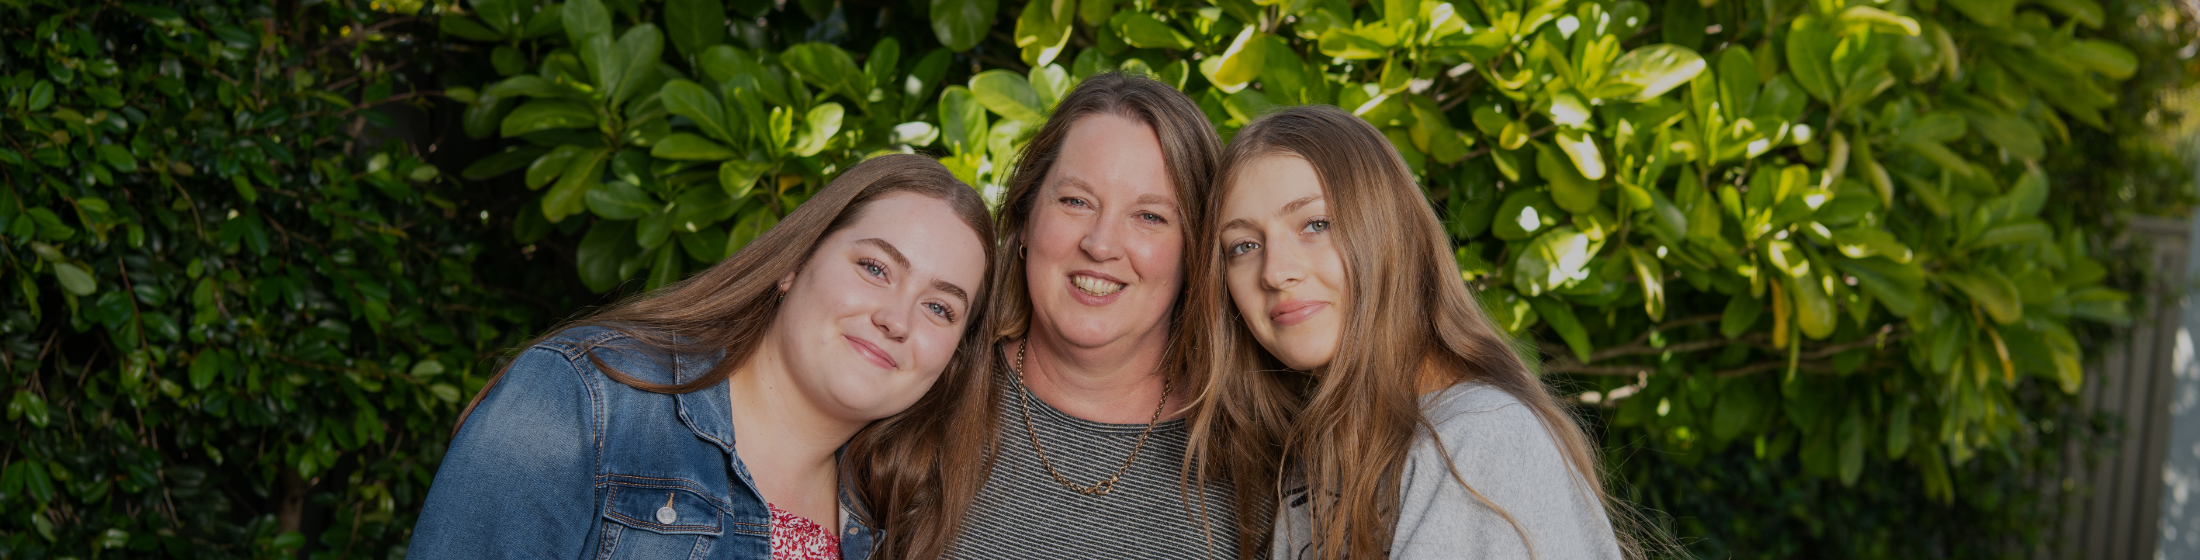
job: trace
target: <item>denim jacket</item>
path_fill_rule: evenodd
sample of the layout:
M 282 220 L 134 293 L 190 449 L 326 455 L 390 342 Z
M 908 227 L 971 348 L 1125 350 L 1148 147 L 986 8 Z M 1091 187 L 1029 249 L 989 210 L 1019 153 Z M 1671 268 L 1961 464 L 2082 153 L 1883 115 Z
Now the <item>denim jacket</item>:
M 724 383 L 691 393 L 670 395 L 645 392 L 610 379 L 583 352 L 594 345 L 597 355 L 620 372 L 647 382 L 668 384 L 695 379 L 711 369 L 717 356 L 652 355 L 620 345 L 632 340 L 610 329 L 587 327 L 568 330 L 521 353 L 457 432 L 435 477 L 406 556 L 412 560 L 502 558 L 624 558 L 769 559 L 771 518 L 753 479 L 736 452 L 728 389 Z M 851 560 L 867 559 L 878 532 L 858 520 L 859 505 L 842 476 L 841 557 Z

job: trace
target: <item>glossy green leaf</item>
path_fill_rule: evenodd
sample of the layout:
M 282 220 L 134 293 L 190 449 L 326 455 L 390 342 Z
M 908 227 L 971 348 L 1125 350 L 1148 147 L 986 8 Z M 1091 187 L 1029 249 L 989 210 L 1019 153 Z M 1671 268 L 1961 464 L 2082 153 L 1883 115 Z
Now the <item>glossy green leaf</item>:
M 79 296 L 88 296 L 96 290 L 96 284 L 90 272 L 83 267 L 74 263 L 62 262 L 53 264 L 53 272 L 60 285 L 69 293 Z
M 997 0 L 928 0 L 930 4 L 930 14 L 932 30 L 943 46 L 956 52 L 966 51 L 977 45 L 984 37 L 993 21 L 997 7 Z
M 600 184 L 586 193 L 585 198 L 587 207 L 598 216 L 610 220 L 630 220 L 642 217 L 659 210 L 663 205 L 637 186 L 621 181 Z
M 601 292 L 608 291 L 627 278 L 621 271 L 625 259 L 634 252 L 634 222 L 627 220 L 604 220 L 596 222 L 583 237 L 576 253 L 581 280 L 590 290 Z
M 1058 56 L 1070 37 L 1077 0 L 1039 0 L 1026 5 L 1019 16 L 1012 36 L 1016 46 L 1022 49 L 1024 62 L 1035 67 L 1050 64 Z
M 860 107 L 865 105 L 870 88 L 867 77 L 859 68 L 850 54 L 839 47 L 823 43 L 803 43 L 788 48 L 780 59 L 802 80 L 829 91 L 837 91 Z
M 1051 113 L 1060 100 L 1069 93 L 1075 84 L 1068 71 L 1059 65 L 1047 65 L 1032 69 L 1028 77 L 1028 82 L 1033 89 L 1038 101 L 1041 114 Z
M 938 110 L 941 121 L 942 139 L 953 153 L 960 154 L 984 147 L 988 128 L 985 108 L 970 90 L 961 86 L 950 86 L 942 93 Z
M 564 128 L 593 128 L 599 121 L 594 108 L 584 102 L 558 99 L 536 99 L 519 106 L 503 119 L 500 132 L 503 137 L 513 137 L 533 132 Z
M 610 35 L 612 20 L 610 14 L 599 0 L 570 0 L 562 4 L 560 13 L 563 28 L 571 42 L 578 44 L 586 42 L 589 37 L 599 35 L 606 36 Z
M 791 149 L 798 156 L 812 156 L 823 150 L 840 130 L 845 116 L 845 109 L 837 103 L 827 102 L 813 107 L 804 118 L 795 143 Z
M 1591 263 L 1601 247 L 1601 242 L 1593 240 L 1574 227 L 1562 225 L 1545 232 L 1531 240 L 1521 251 L 1513 267 L 1513 287 L 1521 293 L 1532 296 L 1562 287 L 1589 277 Z
M 585 207 L 585 194 L 601 183 L 601 177 L 610 153 L 600 151 L 591 151 L 576 156 L 544 196 L 542 203 L 544 216 L 551 222 L 560 222 L 565 217 L 581 212 Z
M 976 101 L 987 109 L 1006 118 L 1036 124 L 1045 122 L 1044 113 L 1037 93 L 1025 76 L 1006 70 L 989 70 L 972 77 L 969 88 Z
M 1944 0 L 1958 12 L 1985 27 L 2001 27 L 2008 24 L 2013 16 L 2016 0 Z
M 738 142 L 744 138 L 745 134 L 733 128 L 734 120 L 729 118 L 724 104 L 715 96 L 698 84 L 684 80 L 671 80 L 660 89 L 659 99 L 669 113 L 687 118 L 707 135 L 722 142 Z
M 1651 252 L 1636 249 L 1629 251 L 1629 258 L 1644 298 L 1645 311 L 1653 321 L 1662 321 L 1665 315 L 1666 304 L 1665 275 L 1663 267 Z
M 1507 193 L 1495 214 L 1495 219 L 1492 226 L 1492 233 L 1500 239 L 1514 241 L 1526 239 L 1559 223 L 1563 218 L 1561 209 L 1552 199 L 1550 195 L 1540 190 L 1526 189 L 1516 189 Z
M 1624 84 L 1639 88 L 1629 99 L 1638 102 L 1661 96 L 1679 86 L 1688 83 L 1705 70 L 1706 64 L 1702 57 L 1690 48 L 1671 44 L 1657 44 L 1637 48 L 1621 56 L 1611 64 L 1605 78 L 1608 82 Z
M 679 52 L 690 57 L 697 56 L 709 47 L 719 44 L 725 40 L 727 15 L 723 3 L 719 0 L 665 0 L 665 14 L 666 32 Z
M 1795 80 L 1803 89 L 1821 101 L 1833 101 L 1837 85 L 1831 71 L 1828 67 L 1837 40 L 1815 17 L 1805 15 L 1797 18 L 1791 22 L 1785 45 L 1786 61 Z
M 769 163 L 738 160 L 733 160 L 722 163 L 718 170 L 718 178 L 723 191 L 732 199 L 740 199 L 748 196 L 761 176 L 772 167 Z
M 1968 271 L 1956 270 L 1942 270 L 1935 276 L 1967 296 L 1997 322 L 2007 324 L 2023 320 L 2023 305 L 2016 287 L 2009 279 L 1993 269 L 1982 268 Z
M 722 145 L 697 135 L 681 133 L 676 133 L 659 139 L 649 152 L 652 156 L 661 159 L 695 161 L 715 161 L 731 159 L 739 156 L 735 152 Z
M 553 149 L 537 158 L 527 168 L 524 183 L 529 189 L 538 189 L 549 184 L 562 175 L 573 160 L 585 154 L 586 149 L 576 145 L 566 144 Z
M 1727 338 L 1737 338 L 1752 328 L 1761 315 L 1763 308 L 1762 301 L 1745 293 L 1732 296 L 1723 310 L 1720 326 L 1720 333 Z
M 1149 13 L 1136 11 L 1118 11 L 1111 17 L 1110 23 L 1128 44 L 1135 47 L 1186 50 L 1195 46 L 1191 39 L 1170 25 L 1159 20 Z
M 1239 32 L 1222 54 L 1204 59 L 1199 64 L 1200 71 L 1209 81 L 1226 93 L 1235 93 L 1257 78 L 1267 65 L 1266 56 L 1267 42 L 1263 40 L 1266 36 L 1259 33 L 1257 28 L 1250 26 Z
M 1598 183 L 1582 175 L 1575 166 L 1569 162 L 1570 156 L 1561 153 L 1558 149 L 1539 146 L 1536 150 L 1536 168 L 1538 173 L 1549 182 L 1552 200 L 1560 207 L 1570 212 L 1585 212 L 1596 206 L 1600 189 Z
M 2136 55 L 2127 48 L 2117 43 L 2098 39 L 2087 39 L 2076 41 L 2061 48 L 2059 52 L 2067 59 L 2075 61 L 2087 68 L 2116 80 L 2128 79 L 2136 72 L 2138 62 Z
M 1557 332 L 1578 360 L 1585 363 L 1589 361 L 1594 348 L 1589 339 L 1588 333 L 1574 313 L 1570 305 L 1552 297 L 1528 297 L 1527 300 L 1539 316 Z

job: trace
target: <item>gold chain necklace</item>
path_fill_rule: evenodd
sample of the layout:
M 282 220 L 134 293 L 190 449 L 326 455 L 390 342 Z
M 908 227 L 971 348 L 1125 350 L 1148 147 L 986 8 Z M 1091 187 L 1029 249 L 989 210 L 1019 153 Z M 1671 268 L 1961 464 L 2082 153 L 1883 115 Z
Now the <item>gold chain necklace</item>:
M 1173 385 L 1173 379 L 1165 381 L 1163 394 L 1147 427 L 1141 433 L 1136 444 L 1124 463 L 1108 478 L 1089 486 L 1083 486 L 1069 480 L 1057 471 L 1048 458 L 1039 440 L 1031 417 L 1029 389 L 1024 380 L 1024 360 L 1028 345 L 1028 337 L 1019 342 L 1019 350 L 1012 372 L 1015 376 L 1024 421 L 1030 441 L 1042 464 L 1052 478 L 1068 490 L 1086 495 L 1101 496 L 1109 494 L 1121 477 L 1135 461 L 1159 419 Z

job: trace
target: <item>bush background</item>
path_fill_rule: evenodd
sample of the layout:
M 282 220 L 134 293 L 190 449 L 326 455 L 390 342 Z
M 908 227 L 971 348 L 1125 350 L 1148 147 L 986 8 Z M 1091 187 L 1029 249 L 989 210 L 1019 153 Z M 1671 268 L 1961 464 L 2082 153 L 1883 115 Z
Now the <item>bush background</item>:
M 0 1 L 0 320 L 0 389 L 10 430 L 0 434 L 0 557 L 201 556 L 399 557 L 457 412 L 512 346 L 571 315 L 706 267 L 752 238 L 846 165 L 882 150 L 929 153 L 982 189 L 1006 176 L 1022 138 L 1077 78 L 1108 69 L 1150 73 L 1191 93 L 1226 135 L 1270 105 L 1337 103 L 1382 126 L 1415 168 L 1461 245 L 1461 270 L 1504 324 L 1543 347 L 1546 369 L 1605 437 L 1609 469 L 1698 556 L 2003 557 L 2045 545 L 2056 513 L 2024 475 L 2056 467 L 2066 443 L 2106 450 L 2117 426 L 2078 414 L 2070 394 L 2084 350 L 2114 339 L 2147 272 L 2118 239 L 2123 219 L 2141 212 L 2184 217 L 2192 199 L 2179 96 L 2194 84 L 2194 14 L 2168 1 L 1950 0 L 1712 2 L 1227 0 L 1129 2 L 573 0 L 72 3 Z

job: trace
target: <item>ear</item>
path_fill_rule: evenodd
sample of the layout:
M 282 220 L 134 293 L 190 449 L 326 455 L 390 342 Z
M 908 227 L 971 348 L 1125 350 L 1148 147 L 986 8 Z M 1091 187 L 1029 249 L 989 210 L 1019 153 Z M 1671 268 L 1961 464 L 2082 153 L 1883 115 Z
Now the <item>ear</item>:
M 796 276 L 796 272 L 789 272 L 777 282 L 778 289 L 782 294 L 790 290 L 793 282 Z

